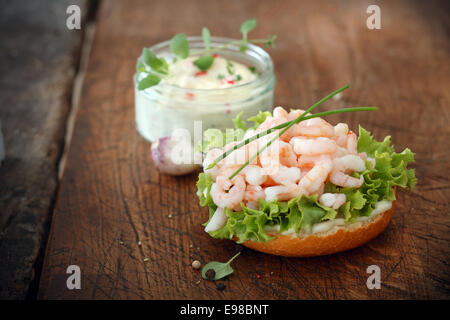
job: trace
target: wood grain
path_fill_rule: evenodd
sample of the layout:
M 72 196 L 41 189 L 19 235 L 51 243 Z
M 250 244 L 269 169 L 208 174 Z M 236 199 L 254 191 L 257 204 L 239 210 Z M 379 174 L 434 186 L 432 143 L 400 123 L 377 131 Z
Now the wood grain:
M 82 10 L 82 22 L 88 9 L 86 0 L 52 2 L 23 0 L 11 2 L 1 0 L 0 5 L 0 115 L 5 142 L 6 158 L 0 169 L 0 299 L 24 299 L 28 294 L 33 295 L 29 290 L 30 284 L 34 284 L 32 290 L 36 296 L 37 278 L 35 282 L 35 269 L 38 264 L 42 265 L 43 250 L 39 261 L 38 256 L 48 228 L 58 182 L 57 175 L 58 162 L 63 149 L 66 121 L 70 108 L 70 98 L 81 46 L 83 32 L 79 30 L 69 31 L 66 26 L 66 8 L 71 4 L 79 5 Z
M 449 159 L 449 76 L 448 5 L 443 2 L 379 2 L 382 12 L 382 30 L 368 30 L 365 24 L 369 2 L 363 1 L 254 1 L 105 1 L 101 3 L 97 29 L 67 164 L 57 201 L 40 287 L 40 299 L 288 299 L 449 298 Z M 189 267 L 192 261 L 226 260 L 236 251 L 233 242 L 213 239 L 203 232 L 201 224 L 206 220 L 207 210 L 199 206 L 195 193 L 196 174 L 178 178 L 157 174 L 149 155 L 149 145 L 135 130 L 132 79 L 136 59 L 142 48 L 167 39 L 181 30 L 190 35 L 199 33 L 202 26 L 208 26 L 214 35 L 238 37 L 238 24 L 250 17 L 258 18 L 259 24 L 254 33 L 255 37 L 278 33 L 277 48 L 269 51 L 275 62 L 277 79 L 276 104 L 291 107 L 305 107 L 348 82 L 351 86 L 341 100 L 328 103 L 322 110 L 337 107 L 363 105 L 379 105 L 381 110 L 376 113 L 359 113 L 330 117 L 331 122 L 346 121 L 355 129 L 359 123 L 374 133 L 378 139 L 390 134 L 398 151 L 409 146 L 416 154 L 416 167 L 419 183 L 414 193 L 400 192 L 393 220 L 384 233 L 363 247 L 330 256 L 302 259 L 279 258 L 247 250 L 234 263 L 235 273 L 224 281 L 227 290 L 218 292 L 214 283 L 200 281 L 200 273 Z M 72 264 L 80 265 L 82 273 L 82 290 L 66 290 L 66 267 Z M 373 263 L 381 267 L 382 290 L 368 290 L 366 268 Z

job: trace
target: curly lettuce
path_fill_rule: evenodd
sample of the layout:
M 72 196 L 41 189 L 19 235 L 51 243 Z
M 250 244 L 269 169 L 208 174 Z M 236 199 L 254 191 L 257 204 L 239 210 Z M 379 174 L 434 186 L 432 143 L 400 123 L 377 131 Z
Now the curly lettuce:
M 317 195 L 296 197 L 287 202 L 272 201 L 268 202 L 259 198 L 259 208 L 255 210 L 247 207 L 241 202 L 242 210 L 238 212 L 232 211 L 225 207 L 224 211 L 228 218 L 227 223 L 220 229 L 209 233 L 212 237 L 223 239 L 230 239 L 237 237 L 240 243 L 249 240 L 266 242 L 272 239 L 266 232 L 266 227 L 279 226 L 280 233 L 292 228 L 296 233 L 305 230 L 310 233 L 313 225 L 325 221 L 334 219 L 338 216 L 344 218 L 346 222 L 352 222 L 362 216 L 369 216 L 379 201 L 384 200 L 390 201 L 395 200 L 395 187 L 408 188 L 412 191 L 417 181 L 414 169 L 408 169 L 406 165 L 414 161 L 414 154 L 408 148 L 397 154 L 393 148 L 389 135 L 381 142 L 376 141 L 367 130 L 359 126 L 358 152 L 364 152 L 370 157 L 377 161 L 374 167 L 370 161 L 366 161 L 366 170 L 360 173 L 354 173 L 355 177 L 364 176 L 364 182 L 362 186 L 356 189 L 339 187 L 329 183 L 325 187 L 325 192 L 338 193 L 345 193 L 347 202 L 337 210 L 321 205 L 318 201 Z M 213 181 L 208 173 L 200 173 L 197 185 L 200 204 L 209 207 L 209 221 L 217 208 L 209 194 Z M 254 120 L 256 127 L 265 120 L 268 115 L 261 112 Z M 235 122 L 237 129 L 246 130 L 240 117 Z

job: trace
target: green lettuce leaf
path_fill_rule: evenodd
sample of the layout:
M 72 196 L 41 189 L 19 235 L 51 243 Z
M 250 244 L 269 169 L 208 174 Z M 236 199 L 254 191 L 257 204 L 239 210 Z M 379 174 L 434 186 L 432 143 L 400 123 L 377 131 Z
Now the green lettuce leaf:
M 266 119 L 267 117 L 272 116 L 271 112 L 267 111 L 261 112 L 263 111 L 259 111 L 257 115 L 254 116 L 247 119 L 248 122 L 252 122 L 255 124 L 252 126 L 248 128 L 250 129 L 255 129 L 259 127 Z
M 203 153 L 207 153 L 210 149 L 215 148 L 221 148 L 225 145 L 229 143 L 234 141 L 238 141 L 242 140 L 245 134 L 245 131 L 239 128 L 237 129 L 227 129 L 224 134 L 220 129 L 211 128 L 204 131 L 203 136 L 203 141 L 199 141 L 195 151 L 199 151 Z
M 231 239 L 235 236 L 239 238 L 238 242 L 241 243 L 247 240 L 267 242 L 272 239 L 265 230 L 265 226 L 269 226 L 280 225 L 280 231 L 283 232 L 293 227 L 297 233 L 304 228 L 310 232 L 313 225 L 322 221 L 333 219 L 337 213 L 334 209 L 318 204 L 317 195 L 297 197 L 287 202 L 279 202 L 277 201 L 267 202 L 261 199 L 259 201 L 259 210 L 249 208 L 241 203 L 242 211 L 236 212 L 225 208 L 225 213 L 228 219 L 226 225 L 218 230 L 209 233 L 215 238 Z
M 210 192 L 213 181 L 209 173 L 200 173 L 196 184 L 197 188 L 197 195 L 199 199 L 201 207 L 202 206 L 208 206 L 209 210 L 209 217 L 208 221 L 211 219 L 213 215 L 217 208 L 211 197 Z M 203 224 L 206 225 L 207 223 Z
M 246 123 L 242 118 L 243 111 L 242 111 L 236 116 L 237 117 L 232 120 L 234 125 L 236 129 L 240 129 L 244 131 L 244 133 L 247 129 L 247 127 Z
M 346 194 L 347 200 L 346 204 L 339 208 L 338 212 L 344 216 L 346 221 L 355 221 L 358 216 L 369 216 L 375 207 L 376 203 L 382 200 L 386 200 L 391 201 L 395 200 L 394 188 L 399 187 L 413 189 L 417 181 L 415 174 L 414 169 L 407 169 L 407 164 L 414 161 L 414 155 L 408 147 L 400 153 L 396 153 L 394 149 L 391 145 L 391 140 L 389 136 L 381 142 L 374 140 L 370 133 L 360 126 L 359 129 L 358 148 L 358 152 L 366 152 L 367 155 L 375 159 L 376 163 L 374 168 L 370 161 L 366 161 L 366 170 L 361 173 L 364 178 L 364 183 L 359 189 L 343 188 L 337 187 L 331 184 L 327 184 L 324 192 L 338 193 L 342 193 Z

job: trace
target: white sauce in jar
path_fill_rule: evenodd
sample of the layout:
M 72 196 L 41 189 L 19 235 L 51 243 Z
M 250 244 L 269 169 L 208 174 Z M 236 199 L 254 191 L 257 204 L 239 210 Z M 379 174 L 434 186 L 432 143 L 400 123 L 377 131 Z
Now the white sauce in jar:
M 170 77 L 164 80 L 164 82 L 184 88 L 199 89 L 217 89 L 226 88 L 247 83 L 255 80 L 257 76 L 256 71 L 251 71 L 249 67 L 235 61 L 228 60 L 219 56 L 216 56 L 210 68 L 206 71 L 202 71 L 193 63 L 198 57 L 191 57 L 179 60 L 169 65 L 169 71 Z
M 154 54 L 165 59 L 168 63 L 169 73 L 159 84 L 144 90 L 138 90 L 138 82 L 148 75 L 144 72 L 135 74 L 135 115 L 137 131 L 150 142 L 165 136 L 172 136 L 176 130 L 181 129 L 191 135 L 194 146 L 200 140 L 204 129 L 215 128 L 222 130 L 233 127 L 232 119 L 242 112 L 242 119 L 246 119 L 255 115 L 260 111 L 272 111 L 275 81 L 272 60 L 265 50 L 249 43 L 245 52 L 240 51 L 238 47 L 230 47 L 222 49 L 215 57 L 211 66 L 205 71 L 201 71 L 194 63 L 196 56 L 180 59 L 173 62 L 174 56 L 170 49 L 170 40 L 150 47 Z M 188 42 L 194 48 L 201 50 L 203 42 L 201 37 L 188 37 Z M 220 47 L 228 43 L 230 39 L 212 37 L 211 47 Z

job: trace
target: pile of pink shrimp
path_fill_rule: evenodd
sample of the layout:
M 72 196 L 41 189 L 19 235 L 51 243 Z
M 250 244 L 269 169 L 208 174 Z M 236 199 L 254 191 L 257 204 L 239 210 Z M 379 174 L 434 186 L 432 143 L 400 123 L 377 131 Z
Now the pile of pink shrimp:
M 349 130 L 348 125 L 340 123 L 335 126 L 320 118 L 313 118 L 294 125 L 231 180 L 229 178 L 238 168 L 270 140 L 274 138 L 278 132 L 262 137 L 234 151 L 228 156 L 211 169 L 207 170 L 208 165 L 224 152 L 235 146 L 238 142 L 229 143 L 222 148 L 210 149 L 204 160 L 203 166 L 205 172 L 209 173 L 214 181 L 210 193 L 215 204 L 222 209 L 226 207 L 235 211 L 241 211 L 241 201 L 248 207 L 258 209 L 258 198 L 268 201 L 287 201 L 298 196 L 318 194 L 320 204 L 337 209 L 347 201 L 344 194 L 324 193 L 325 184 L 329 181 L 335 185 L 342 187 L 359 188 L 363 183 L 363 177 L 357 178 L 350 176 L 354 172 L 361 172 L 365 170 L 365 160 L 375 162 L 364 153 L 357 153 L 357 137 L 355 133 Z M 288 112 L 281 107 L 276 107 L 273 112 L 273 116 L 267 118 L 257 129 L 246 132 L 244 139 L 282 123 L 293 120 L 302 114 L 304 110 L 293 110 Z

